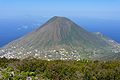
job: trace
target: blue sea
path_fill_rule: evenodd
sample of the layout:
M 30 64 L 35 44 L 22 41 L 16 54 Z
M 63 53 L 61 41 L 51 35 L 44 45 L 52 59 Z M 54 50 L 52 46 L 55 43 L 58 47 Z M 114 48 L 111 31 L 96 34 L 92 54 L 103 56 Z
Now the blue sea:
M 23 35 L 27 34 L 32 31 L 38 28 L 39 27 L 49 19 L 48 17 L 40 17 L 38 18 L 22 18 L 6 19 L 0 19 L 0 47 L 1 47 L 18 38 L 22 37 Z M 105 19 L 89 18 L 82 18 L 74 17 L 70 17 L 70 19 L 71 19 L 79 25 L 87 30 L 87 31 L 92 32 L 100 32 L 114 40 L 120 43 L 120 20 L 115 20 Z

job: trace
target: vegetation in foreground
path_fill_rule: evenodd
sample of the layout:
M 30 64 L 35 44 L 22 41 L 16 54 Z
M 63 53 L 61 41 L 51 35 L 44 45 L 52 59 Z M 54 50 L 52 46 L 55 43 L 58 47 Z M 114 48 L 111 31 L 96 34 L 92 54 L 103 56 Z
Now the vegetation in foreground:
M 120 61 L 92 61 L 88 60 L 74 61 L 58 61 L 60 60 L 54 61 L 48 61 L 36 59 L 23 59 L 25 60 L 12 59 L 0 58 L 0 80 L 120 80 Z

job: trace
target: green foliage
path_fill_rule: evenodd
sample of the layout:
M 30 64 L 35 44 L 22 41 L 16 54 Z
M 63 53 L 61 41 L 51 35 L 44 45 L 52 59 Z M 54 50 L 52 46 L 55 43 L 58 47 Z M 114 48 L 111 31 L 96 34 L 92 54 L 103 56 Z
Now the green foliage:
M 74 61 L 58 61 L 60 60 L 52 61 L 48 61 L 36 59 L 30 59 L 18 60 L 14 60 L 8 59 L 10 60 L 3 58 L 5 59 L 0 59 L 1 63 L 3 61 L 6 65 L 6 66 L 2 64 L 1 66 L 0 64 L 0 74 L 2 78 L 0 78 L 2 80 L 9 80 L 26 80 L 27 77 L 31 77 L 34 80 L 38 80 L 36 79 L 43 80 L 120 80 L 120 61 L 92 61 L 88 60 Z

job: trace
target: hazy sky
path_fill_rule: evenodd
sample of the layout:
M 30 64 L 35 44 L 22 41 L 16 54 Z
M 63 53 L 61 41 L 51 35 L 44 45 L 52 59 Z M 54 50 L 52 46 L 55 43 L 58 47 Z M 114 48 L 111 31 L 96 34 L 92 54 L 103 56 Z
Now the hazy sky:
M 56 15 L 63 16 L 79 16 L 79 17 L 83 16 L 88 17 L 101 18 L 110 19 L 108 18 L 113 19 L 119 19 L 120 17 L 120 0 L 0 0 L 0 18 L 7 18 L 16 17 L 27 16 L 25 15 L 30 16 L 52 16 Z

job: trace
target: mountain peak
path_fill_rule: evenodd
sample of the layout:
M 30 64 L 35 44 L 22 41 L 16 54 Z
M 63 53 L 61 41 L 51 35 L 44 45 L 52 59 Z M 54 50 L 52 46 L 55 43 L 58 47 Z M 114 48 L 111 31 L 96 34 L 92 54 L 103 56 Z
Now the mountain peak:
M 66 29 L 71 27 L 75 25 L 77 26 L 79 25 L 77 25 L 72 21 L 69 19 L 65 17 L 57 16 L 55 16 L 50 19 L 37 30 L 39 30 L 44 27 L 45 28 L 46 26 L 47 29 L 52 28 L 61 28 L 59 27 L 63 28 L 66 27 Z
M 54 16 L 51 18 L 56 19 L 68 19 L 66 17 L 58 16 Z
M 57 16 L 52 17 L 50 20 L 49 19 L 47 23 L 56 22 L 60 22 L 58 23 L 62 22 L 66 22 L 67 21 L 68 22 L 69 21 L 73 22 L 71 20 L 65 17 Z

